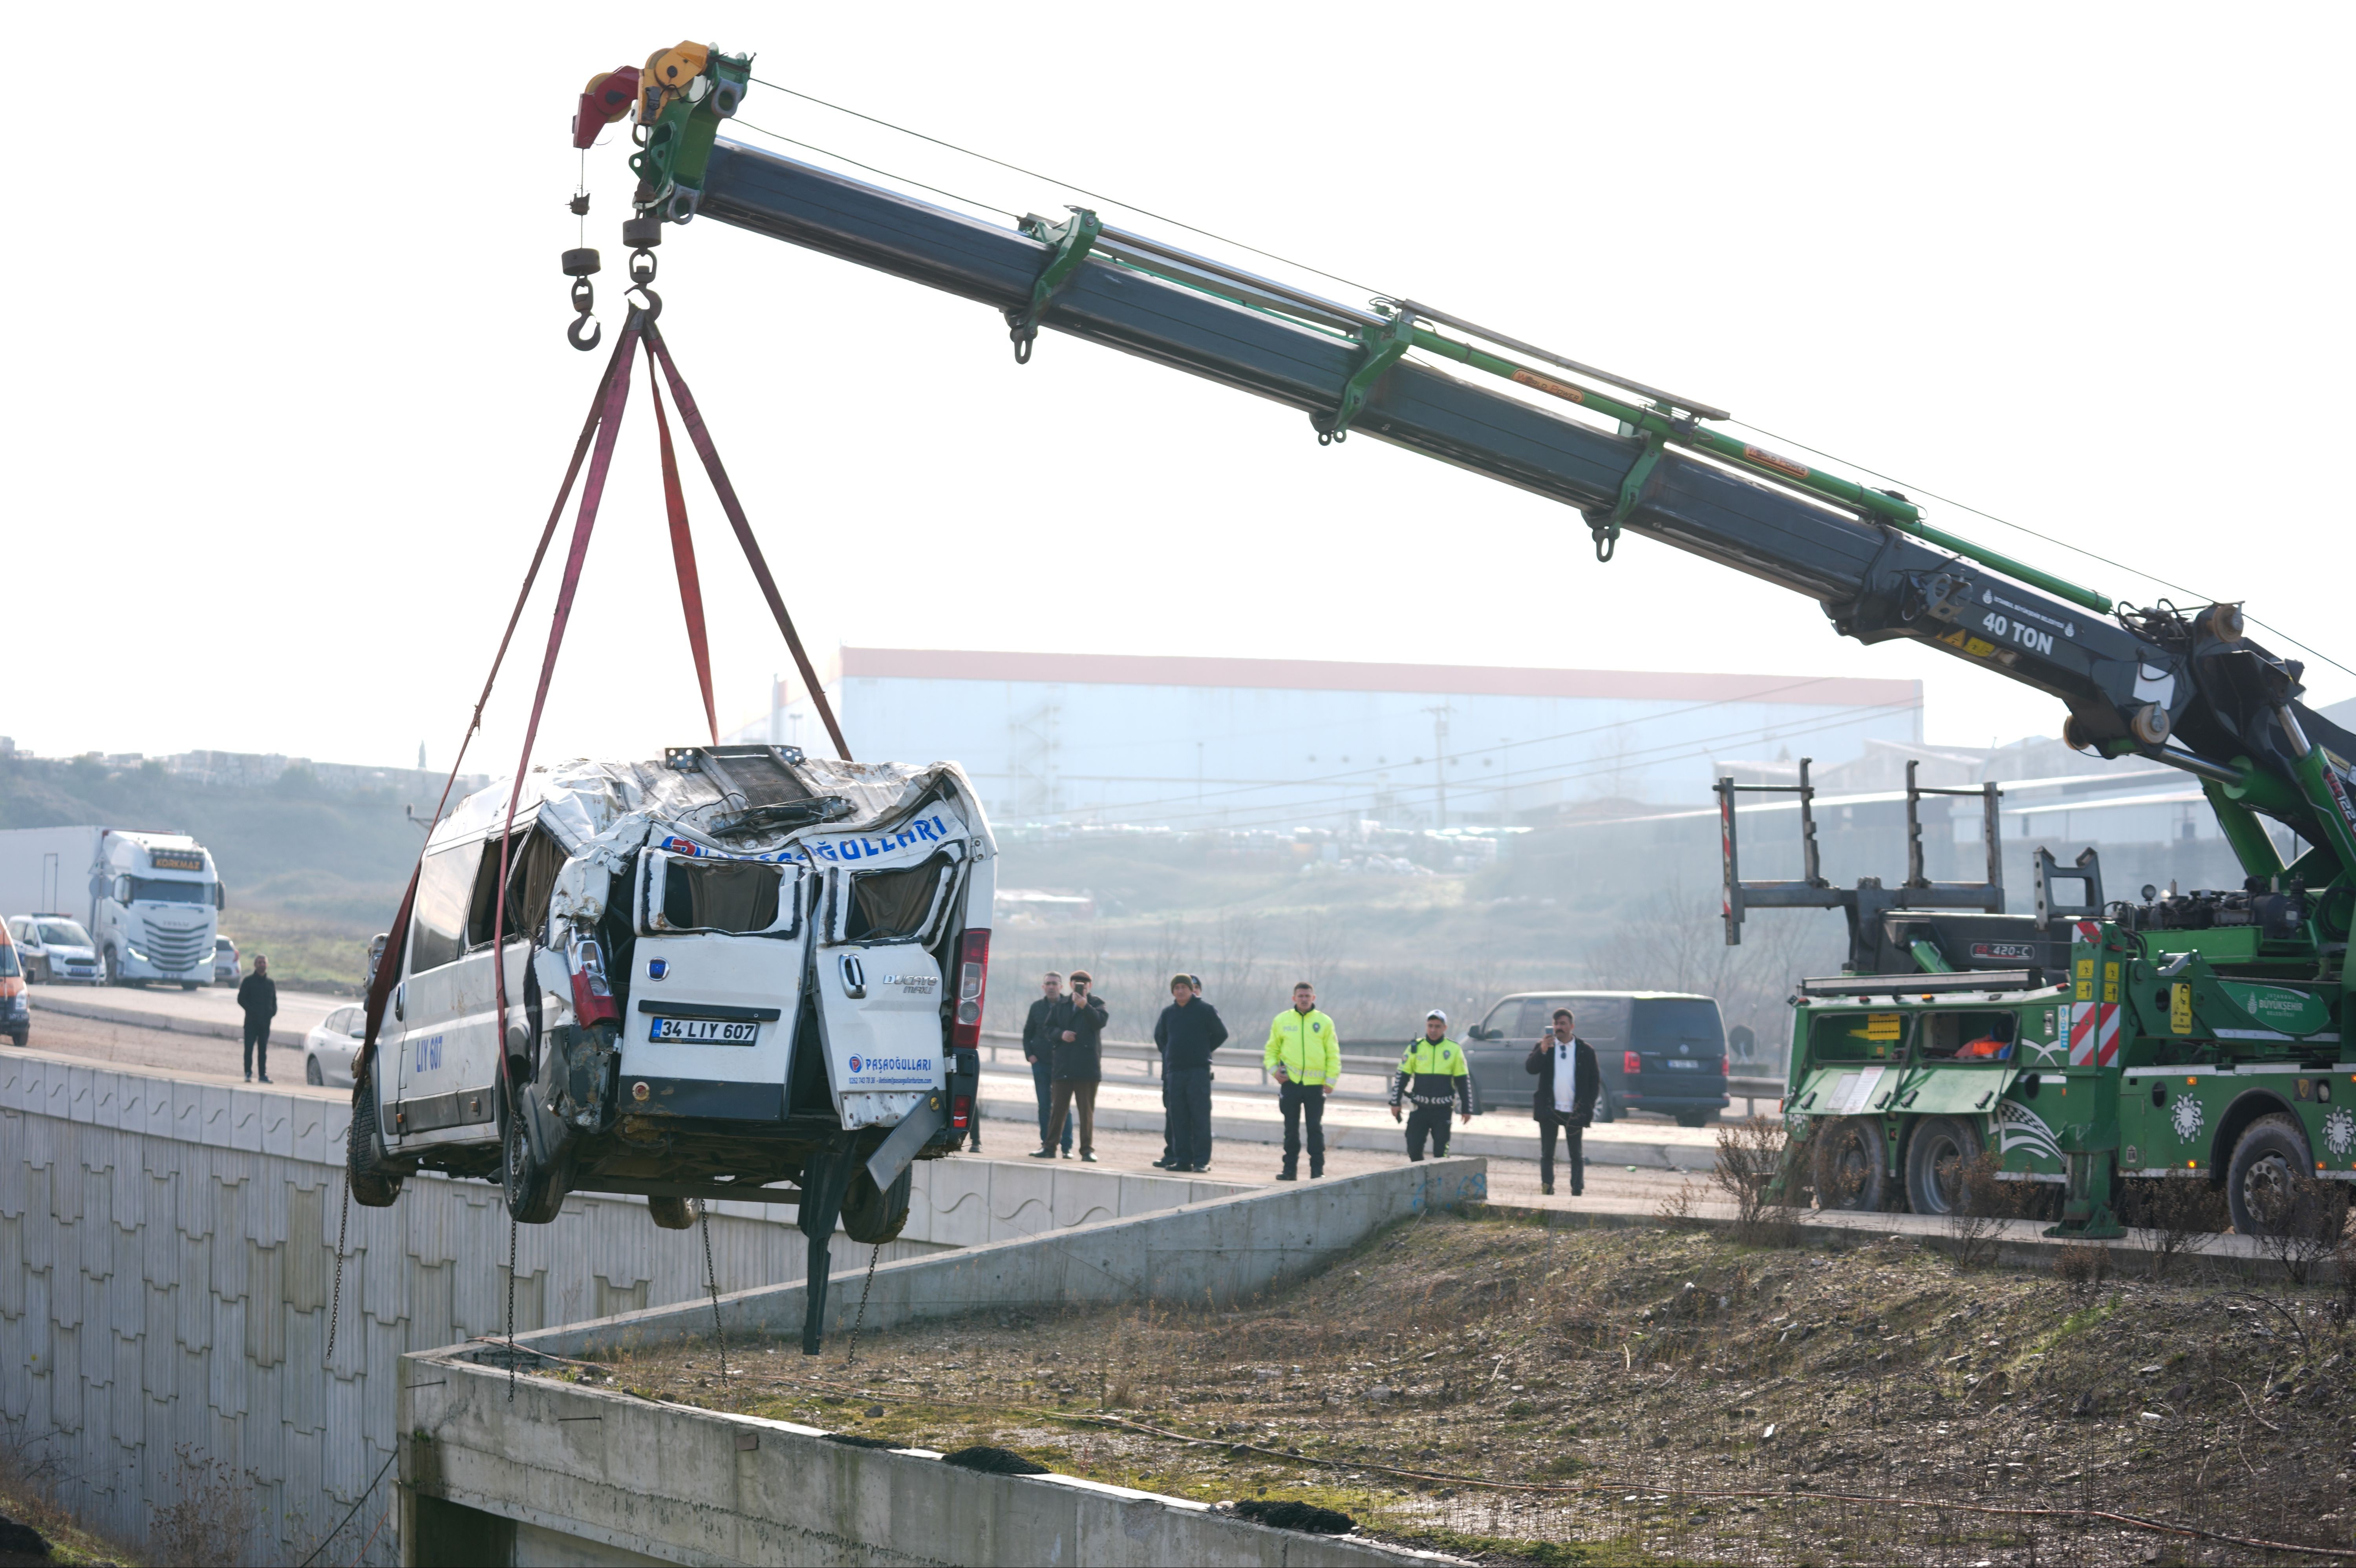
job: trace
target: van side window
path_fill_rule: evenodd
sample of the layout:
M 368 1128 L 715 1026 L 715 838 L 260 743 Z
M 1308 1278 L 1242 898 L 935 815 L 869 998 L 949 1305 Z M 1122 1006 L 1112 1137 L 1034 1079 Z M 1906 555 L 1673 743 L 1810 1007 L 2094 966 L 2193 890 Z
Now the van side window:
M 551 836 L 535 826 L 519 832 L 509 852 L 508 901 L 503 929 L 511 937 L 530 935 L 541 924 L 556 873 L 565 859 Z M 496 835 L 484 841 L 483 851 L 469 893 L 466 946 L 468 950 L 487 947 L 492 941 L 495 910 L 493 900 L 498 874 L 500 840 Z
M 455 962 L 464 952 L 466 908 L 485 845 L 478 839 L 450 846 L 427 855 L 421 869 L 413 908 L 410 970 L 414 974 Z

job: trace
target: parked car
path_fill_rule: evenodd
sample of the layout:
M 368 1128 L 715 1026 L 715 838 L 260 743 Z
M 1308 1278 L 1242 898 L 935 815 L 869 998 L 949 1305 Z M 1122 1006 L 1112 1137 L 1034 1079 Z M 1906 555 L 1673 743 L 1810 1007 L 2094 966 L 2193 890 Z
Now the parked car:
M 0 926 L 0 1033 L 5 1033 L 18 1049 L 27 1047 L 29 1038 L 29 1013 L 26 982 L 18 952 L 6 926 Z
M 5 925 L 16 944 L 27 981 L 33 983 L 72 982 L 97 985 L 102 976 L 94 942 L 79 921 L 58 913 L 38 913 L 10 917 Z
M 365 1034 L 365 1008 L 352 1006 L 335 1009 L 307 1033 L 305 1042 L 305 1081 L 308 1084 L 349 1087 L 353 1084 L 351 1066 Z
M 1726 1034 L 1718 1004 L 1707 996 L 1656 992 L 1525 992 L 1506 997 L 1466 1037 L 1464 1047 L 1478 1109 L 1529 1106 L 1534 1081 L 1524 1069 L 1527 1052 L 1548 1027 L 1555 1008 L 1568 1006 L 1575 1015 L 1575 1031 L 1596 1051 L 1602 1086 L 1595 1114 L 1601 1123 L 1634 1111 L 1668 1115 L 1683 1126 L 1700 1127 L 1717 1116 L 1729 1105 Z
M 212 983 L 218 986 L 235 986 L 241 982 L 240 956 L 235 942 L 225 936 L 216 936 Z

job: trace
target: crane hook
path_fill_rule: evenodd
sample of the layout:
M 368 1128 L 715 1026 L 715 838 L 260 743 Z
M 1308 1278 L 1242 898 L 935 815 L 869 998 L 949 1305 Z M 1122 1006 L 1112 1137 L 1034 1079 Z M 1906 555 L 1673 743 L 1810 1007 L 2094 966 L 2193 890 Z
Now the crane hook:
M 590 277 L 600 269 L 599 254 L 594 249 L 582 248 L 565 251 L 562 256 L 562 270 L 572 280 L 569 295 L 577 318 L 567 328 L 567 338 L 576 349 L 585 352 L 593 350 L 599 345 L 603 328 L 591 316 L 594 306 L 594 286 Z

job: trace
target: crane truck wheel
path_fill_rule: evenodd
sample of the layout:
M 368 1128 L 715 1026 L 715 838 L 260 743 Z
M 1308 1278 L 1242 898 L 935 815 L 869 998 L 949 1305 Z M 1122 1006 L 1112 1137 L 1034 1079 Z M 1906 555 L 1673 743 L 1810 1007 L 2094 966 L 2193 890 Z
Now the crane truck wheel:
M 1819 1206 L 1832 1211 L 1879 1211 L 1883 1206 L 1887 1183 L 1881 1133 L 1876 1119 L 1845 1116 L 1817 1136 L 1813 1175 Z
M 402 1178 L 391 1168 L 383 1142 L 373 1069 L 361 1072 L 354 1089 L 351 1118 L 348 1133 L 347 1165 L 348 1181 L 353 1200 L 367 1208 L 391 1207 L 400 1193 Z
M 2306 1200 L 2294 1177 L 2312 1169 L 2311 1155 L 2298 1124 L 2289 1115 L 2278 1113 L 2258 1118 L 2244 1131 L 2228 1165 L 2225 1194 L 2233 1232 L 2241 1235 L 2282 1234 L 2300 1225 L 2316 1223 L 2321 1215 L 2306 1211 L 2321 1205 Z
M 1907 1200 L 1915 1214 L 1941 1216 L 1958 1211 L 1966 1196 L 1963 1187 L 1965 1170 L 1981 1153 L 1985 1146 L 1978 1127 L 1960 1117 L 1940 1116 L 1926 1119 L 1915 1130 L 1910 1141 L 1905 1168 Z
M 692 1228 L 696 1221 L 692 1207 L 686 1199 L 675 1196 L 651 1196 L 647 1200 L 649 1215 L 655 1226 L 665 1230 L 682 1231 Z

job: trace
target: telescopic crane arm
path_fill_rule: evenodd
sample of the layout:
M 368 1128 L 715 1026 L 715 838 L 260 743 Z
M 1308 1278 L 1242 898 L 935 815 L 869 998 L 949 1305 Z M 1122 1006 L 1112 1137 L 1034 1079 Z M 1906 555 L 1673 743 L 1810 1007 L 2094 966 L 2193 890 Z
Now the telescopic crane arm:
M 1090 210 L 1003 229 L 882 187 L 709 134 L 734 107 L 750 68 L 712 50 L 713 91 L 672 84 L 661 104 L 676 122 L 691 103 L 712 124 L 681 125 L 676 140 L 701 157 L 697 187 L 682 197 L 641 154 L 638 209 L 679 223 L 699 215 L 977 301 L 1003 315 L 1022 359 L 1043 326 L 1201 376 L 1304 411 L 1324 443 L 1364 433 L 1560 502 L 1580 512 L 1604 560 L 1624 531 L 1662 542 L 1815 599 L 1839 633 L 1868 644 L 1909 637 L 2056 697 L 2066 708 L 2065 739 L 2108 756 L 2141 755 L 2197 775 L 2247 873 L 2271 879 L 2291 872 L 2316 888 L 2356 868 L 2356 813 L 2345 772 L 2356 738 L 2301 704 L 2303 666 L 2250 640 L 2238 604 L 2136 609 L 1935 528 L 1902 494 L 1867 487 L 1712 428 L 1725 411 L 1576 362 L 1408 299 L 1347 305 L 1104 223 Z M 2286 869 L 2255 816 L 2281 820 L 2316 850 Z M 1509 386 L 1572 406 L 1559 413 Z

